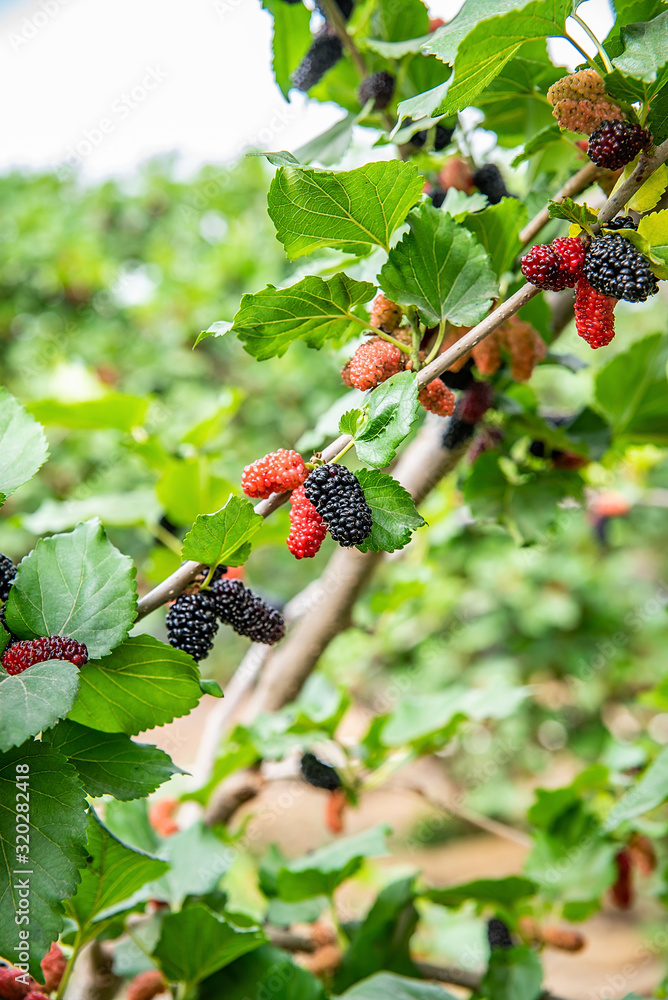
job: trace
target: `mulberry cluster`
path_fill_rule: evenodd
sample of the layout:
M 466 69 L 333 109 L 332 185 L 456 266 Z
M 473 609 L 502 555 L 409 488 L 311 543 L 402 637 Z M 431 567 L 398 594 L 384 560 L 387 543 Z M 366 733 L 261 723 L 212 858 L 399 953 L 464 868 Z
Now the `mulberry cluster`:
M 618 234 L 611 234 L 595 238 L 588 249 L 583 266 L 583 274 L 591 286 L 602 294 L 617 299 L 635 302 L 645 301 L 648 297 L 657 293 L 658 289 L 657 281 L 645 256 L 636 249 L 631 242 Z
M 386 109 L 393 97 L 395 85 L 395 77 L 387 71 L 379 71 L 365 78 L 359 88 L 358 93 L 360 104 L 364 107 L 369 100 L 374 100 L 373 110 L 378 111 Z
M 314 557 L 319 550 L 327 534 L 327 529 L 322 518 L 305 494 L 304 486 L 299 486 L 292 493 L 290 499 L 291 504 L 290 517 L 291 529 L 287 539 L 287 545 L 290 552 L 298 559 Z
M 472 349 L 473 358 L 480 373 L 486 376 L 491 376 L 500 368 L 502 359 L 501 350 L 505 350 L 509 354 L 511 375 L 515 381 L 522 382 L 529 380 L 536 365 L 545 358 L 547 349 L 544 341 L 532 325 L 515 317 L 514 316 Z
M 652 138 L 651 134 L 639 125 L 619 120 L 604 120 L 591 134 L 588 144 L 588 156 L 598 166 L 611 170 L 617 170 L 633 160 L 640 151 L 647 148 L 651 144 Z
M 604 83 L 599 74 L 594 69 L 586 69 L 564 77 L 549 88 L 547 95 L 548 100 L 553 107 L 553 115 L 563 129 L 589 135 L 606 119 L 618 119 L 623 117 L 621 110 L 606 93 Z
M 269 454 L 245 467 L 242 474 L 241 485 L 244 492 L 250 498 L 268 498 L 273 492 L 284 492 L 295 488 L 304 482 L 308 474 L 305 464 L 300 454 L 294 451 L 279 448 L 277 451 Z
M 215 602 L 216 611 L 221 621 L 234 629 L 238 634 L 248 637 L 254 642 L 272 645 L 278 642 L 285 634 L 285 623 L 281 614 L 249 590 L 240 580 L 223 578 L 212 585 L 211 591 Z
M 400 325 L 403 315 L 402 308 L 388 298 L 383 293 L 379 293 L 373 301 L 370 317 L 370 325 L 380 329 L 387 333 L 393 333 Z
M 495 917 L 487 921 L 487 933 L 490 950 L 502 949 L 507 950 L 513 947 L 513 942 L 508 928 L 504 921 Z
M 401 371 L 404 366 L 404 355 L 396 346 L 379 338 L 373 338 L 360 346 L 342 372 L 342 377 L 345 383 L 362 391 L 375 388 L 393 375 Z
M 9 595 L 10 588 L 13 584 L 17 574 L 17 570 L 12 561 L 6 556 L 0 553 L 0 600 L 6 601 Z
M 301 770 L 303 778 L 312 786 L 332 791 L 341 787 L 341 780 L 335 768 L 321 761 L 313 753 L 305 752 L 301 759 Z
M 616 304 L 616 299 L 605 296 L 592 287 L 584 276 L 578 281 L 574 310 L 577 333 L 594 349 L 602 347 L 610 343 L 614 336 L 614 308 Z
M 446 387 L 441 379 L 437 378 L 424 387 L 418 394 L 418 400 L 424 409 L 437 415 L 443 417 L 451 416 L 454 411 L 456 401 L 454 395 L 450 389 Z
M 198 662 L 206 657 L 213 646 L 213 640 L 218 630 L 215 601 L 210 591 L 199 591 L 198 593 L 182 594 L 171 605 L 166 618 L 168 641 L 173 647 L 189 654 Z
M 295 88 L 306 93 L 319 82 L 325 74 L 329 70 L 340 60 L 343 54 L 343 45 L 339 38 L 329 27 L 325 25 L 314 37 L 310 47 L 292 76 L 292 83 Z
M 333 539 L 343 546 L 348 547 L 360 544 L 371 534 L 373 523 L 372 514 L 359 481 L 355 475 L 344 466 L 325 464 L 315 469 L 309 476 L 305 484 L 306 495 L 323 519 Z
M 17 675 L 35 664 L 52 660 L 68 661 L 79 667 L 83 666 L 88 660 L 88 652 L 85 645 L 67 637 L 59 636 L 52 636 L 17 642 L 6 649 L 2 659 L 2 666 L 9 675 Z
M 473 182 L 480 192 L 487 196 L 489 204 L 493 205 L 498 203 L 505 197 L 512 197 L 507 189 L 499 168 L 493 163 L 483 165 L 473 173 Z
M 558 291 L 568 287 L 574 287 L 580 275 L 586 252 L 583 242 L 576 238 L 559 238 L 549 245 L 535 245 L 521 260 L 521 271 L 528 281 L 540 289 Z
M 438 153 L 449 145 L 452 139 L 454 132 L 454 128 L 449 128 L 438 123 L 433 129 L 416 131 L 410 139 L 411 144 L 417 148 L 421 148 L 426 145 L 431 134 L 433 134 L 433 150 Z M 409 127 L 412 123 L 412 119 L 408 118 L 402 121 L 402 128 Z

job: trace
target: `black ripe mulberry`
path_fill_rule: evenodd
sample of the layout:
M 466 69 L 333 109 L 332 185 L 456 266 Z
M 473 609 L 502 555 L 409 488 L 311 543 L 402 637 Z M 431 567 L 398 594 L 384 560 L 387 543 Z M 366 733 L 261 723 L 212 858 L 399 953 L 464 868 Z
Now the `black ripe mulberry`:
M 501 919 L 494 917 L 487 921 L 487 933 L 490 950 L 502 949 L 506 950 L 513 947 L 513 942 L 508 927 Z
M 631 229 L 636 230 L 638 229 L 638 223 L 629 216 L 617 216 L 616 218 L 602 224 L 603 228 L 611 230 Z
M 364 79 L 358 90 L 358 96 L 362 107 L 370 100 L 374 99 L 373 110 L 377 111 L 386 109 L 392 98 L 395 86 L 395 77 L 387 71 L 380 71 L 370 75 Z
M 198 662 L 207 656 L 213 645 L 213 639 L 218 629 L 215 599 L 210 591 L 200 591 L 197 593 L 183 594 L 176 599 L 169 609 L 166 619 L 169 642 L 173 647 L 189 654 Z
M 593 239 L 586 255 L 583 267 L 583 273 L 590 285 L 603 295 L 614 298 L 634 302 L 644 301 L 658 291 L 658 284 L 645 256 L 636 249 L 630 241 L 614 233 Z
M 455 130 L 454 128 L 448 128 L 440 124 L 437 124 L 433 133 L 433 150 L 437 152 L 447 147 L 450 143 Z M 411 136 L 410 143 L 417 148 L 421 148 L 427 144 L 431 130 L 420 130 Z M 412 123 L 412 119 L 409 118 L 402 121 L 402 128 L 409 127 Z
M 346 548 L 362 543 L 371 533 L 373 524 L 372 514 L 359 481 L 355 475 L 344 466 L 326 464 L 316 468 L 309 476 L 304 486 L 306 495 L 323 519 L 333 539 Z
M 651 134 L 640 125 L 618 120 L 605 120 L 591 133 L 588 144 L 588 156 L 597 165 L 605 169 L 614 170 L 621 168 L 633 160 L 640 151 L 647 148 L 652 140 Z
M 312 752 L 307 752 L 303 754 L 301 761 L 301 770 L 304 780 L 315 787 L 321 788 L 332 791 L 341 787 L 341 780 L 335 768 L 321 761 Z
M 292 83 L 295 88 L 306 93 L 319 82 L 327 71 L 331 69 L 341 58 L 343 53 L 343 45 L 339 38 L 326 26 L 316 34 L 309 49 L 292 76 Z
M 494 163 L 489 163 L 484 165 L 474 172 L 473 177 L 473 181 L 475 185 L 481 193 L 487 196 L 489 204 L 493 205 L 499 203 L 502 198 L 511 196 L 507 189 L 499 168 Z
M 12 561 L 6 556 L 0 553 L 0 600 L 6 601 L 8 597 L 10 589 L 14 582 L 17 572 L 17 570 Z
M 223 623 L 228 625 L 238 634 L 248 637 L 254 642 L 272 645 L 278 642 L 285 634 L 285 624 L 282 615 L 259 597 L 253 594 L 240 580 L 223 578 L 212 585 L 212 589 L 217 615 Z

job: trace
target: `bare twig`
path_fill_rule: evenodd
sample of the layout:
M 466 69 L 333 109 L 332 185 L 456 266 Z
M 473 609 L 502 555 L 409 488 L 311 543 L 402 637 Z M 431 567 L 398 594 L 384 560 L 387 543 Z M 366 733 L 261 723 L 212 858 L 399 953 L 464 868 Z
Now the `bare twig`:
M 422 962 L 415 962 L 416 966 L 425 979 L 441 982 L 466 988 L 472 991 L 476 991 L 480 984 L 482 977 L 474 973 L 455 967 L 442 967 Z M 540 1000 L 565 1000 L 559 997 L 546 990 L 540 993 Z
M 632 174 L 608 200 L 599 213 L 598 217 L 599 223 L 604 223 L 615 217 L 647 179 L 654 172 L 664 163 L 668 160 L 668 139 L 659 145 L 651 155 L 641 155 L 638 163 Z
M 555 202 L 561 202 L 569 197 L 573 197 L 587 189 L 603 171 L 592 162 L 589 162 L 568 180 L 551 200 Z M 549 220 L 549 207 L 545 206 L 519 233 L 519 238 L 523 245 L 529 243 L 546 224 Z

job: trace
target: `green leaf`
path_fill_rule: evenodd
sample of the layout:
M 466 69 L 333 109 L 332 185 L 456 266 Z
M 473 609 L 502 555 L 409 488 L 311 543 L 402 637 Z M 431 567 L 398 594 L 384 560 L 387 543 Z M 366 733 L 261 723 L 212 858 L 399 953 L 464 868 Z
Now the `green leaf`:
M 100 522 L 95 518 L 79 525 L 71 532 L 40 540 L 33 551 L 21 563 L 6 606 L 6 623 L 21 640 L 40 636 L 63 635 L 85 644 L 91 659 L 105 655 L 126 637 L 136 617 L 136 595 L 135 570 L 129 557 L 123 555 L 110 543 Z
M 200 678 L 200 688 L 202 692 L 216 698 L 221 698 L 224 696 L 220 683 L 212 679 L 208 679 Z
M 381 287 L 388 296 L 400 304 L 417 306 L 422 319 L 432 325 L 448 320 L 455 325 L 473 325 L 484 317 L 498 292 L 498 287 L 486 252 L 469 232 L 456 223 L 449 215 L 438 210 L 425 202 L 408 215 L 410 230 L 390 252 L 388 258 L 378 277 Z
M 541 152 L 554 145 L 561 143 L 563 139 L 561 131 L 555 123 L 542 129 L 537 133 L 524 145 L 523 150 L 512 160 L 511 167 L 515 168 L 535 154 Z
M 169 863 L 169 869 L 160 880 L 150 885 L 151 896 L 170 903 L 175 908 L 180 908 L 188 895 L 205 895 L 217 889 L 222 877 L 228 870 L 237 852 L 234 846 L 223 843 L 215 833 L 198 820 L 187 828 L 169 837 L 163 842 L 160 853 Z M 193 865 L 193 859 L 197 859 L 197 863 Z
M 391 748 L 409 745 L 422 754 L 440 749 L 452 738 L 460 724 L 466 717 L 461 708 L 460 692 L 444 691 L 430 694 L 407 695 L 383 721 L 378 735 L 380 745 Z
M 19 674 L 11 676 L 0 670 L 0 751 L 5 751 L 14 746 L 20 746 L 26 739 L 52 727 L 70 711 L 79 689 L 79 670 L 73 663 L 57 660 L 52 660 L 36 664 Z
M 192 657 L 147 635 L 129 638 L 111 654 L 97 661 L 90 662 L 82 668 L 80 694 L 68 718 L 101 732 L 121 732 L 132 735 L 171 721 L 175 718 L 187 714 L 198 702 L 201 694 L 198 668 Z
M 650 212 L 660 201 L 668 183 L 668 168 L 664 162 L 655 170 L 629 200 L 628 207 L 640 213 Z
M 637 233 L 647 242 L 652 259 L 661 261 L 664 269 L 668 268 L 668 208 L 658 212 L 654 212 L 641 218 Z M 662 277 L 668 276 L 665 272 Z
M 626 821 L 649 812 L 666 801 L 668 797 L 668 748 L 663 748 L 636 784 L 631 788 L 613 808 L 607 817 L 603 825 L 603 832 L 610 832 Z
M 115 837 L 100 821 L 91 809 L 88 823 L 87 846 L 89 861 L 82 873 L 80 884 L 68 904 L 68 909 L 84 934 L 84 941 L 89 940 L 99 932 L 94 925 L 108 914 L 123 909 L 123 904 L 148 882 L 159 877 L 168 867 L 166 862 L 130 848 Z
M 415 876 L 407 876 L 391 883 L 380 892 L 359 928 L 355 933 L 336 975 L 335 988 L 337 993 L 371 973 L 383 970 L 410 976 L 417 975 L 417 970 L 410 957 L 410 942 L 418 921 L 418 915 L 414 905 L 415 895 Z
M 278 894 L 284 901 L 293 902 L 319 895 L 330 896 L 339 885 L 358 871 L 366 857 L 388 854 L 384 840 L 390 831 L 389 827 L 382 825 L 357 835 L 338 840 L 303 857 L 295 860 L 278 872 L 277 879 Z
M 432 52 L 445 62 L 452 64 L 454 59 L 454 73 L 446 95 L 427 113 L 436 114 L 454 114 L 475 103 L 475 99 L 500 72 L 526 41 L 564 34 L 566 17 L 571 13 L 572 0 L 537 0 L 500 3 L 494 5 L 494 16 L 490 17 L 490 6 L 482 0 L 469 1 L 447 28 L 436 33 L 433 41 L 425 45 L 424 51 Z M 402 103 L 398 108 L 401 114 L 407 114 Z
M 405 489 L 388 474 L 375 470 L 360 470 L 357 475 L 372 512 L 373 520 L 372 534 L 357 548 L 364 552 L 393 551 L 403 548 L 411 540 L 412 532 L 427 524 L 416 509 L 413 499 Z
M 657 145 L 661 143 L 668 137 L 668 84 L 662 87 L 652 101 L 650 111 L 647 119 L 646 126 L 651 132 Z
M 506 950 L 496 949 L 491 952 L 488 968 L 480 984 L 481 993 L 497 1000 L 536 1000 L 540 996 L 543 976 L 541 963 L 538 955 L 529 948 L 522 946 Z
M 391 1000 L 436 1000 L 455 1000 L 454 996 L 439 985 L 405 977 L 388 972 L 381 972 L 357 983 L 340 996 L 337 1000 Z
M 395 160 L 367 164 L 354 170 L 341 172 L 319 171 L 310 168 L 280 167 L 270 187 L 268 198 L 268 211 L 288 256 L 293 259 L 324 247 L 331 247 L 355 254 L 365 254 L 377 244 L 389 251 L 391 235 L 404 221 L 409 210 L 422 196 L 423 180 L 415 165 Z
M 163 920 L 161 936 L 153 954 L 158 959 L 167 978 L 172 981 L 183 981 L 192 986 L 265 942 L 265 936 L 259 927 L 240 929 L 203 905 L 195 905 L 175 913 L 167 914 Z
M 564 219 L 577 224 L 583 229 L 587 229 L 589 225 L 597 222 L 597 215 L 586 205 L 581 205 L 575 202 L 570 198 L 565 198 L 562 202 L 549 202 L 549 214 L 550 218 Z
M 498 204 L 489 206 L 481 212 L 468 215 L 463 219 L 463 224 L 473 235 L 486 252 L 493 271 L 500 278 L 506 271 L 510 270 L 516 257 L 522 248 L 518 233 L 528 219 L 528 211 L 525 205 L 516 198 L 503 198 Z
M 621 30 L 621 36 L 624 46 L 623 54 L 613 59 L 613 63 L 620 72 L 635 79 L 650 83 L 657 80 L 658 72 L 668 61 L 668 11 L 665 11 L 650 21 L 624 25 Z
M 272 64 L 276 82 L 287 101 L 291 85 L 290 77 L 311 44 L 312 38 L 310 30 L 310 12 L 301 4 L 288 4 L 279 0 L 263 0 L 262 7 L 273 15 Z
M 393 376 L 382 384 L 371 394 L 369 408 L 369 419 L 355 439 L 355 445 L 358 457 L 363 462 L 372 466 L 383 467 L 387 465 L 394 459 L 397 447 L 410 432 L 419 408 L 417 379 L 413 372 L 403 372 Z
M 193 345 L 193 349 L 198 346 L 201 341 L 210 337 L 222 337 L 232 330 L 233 324 L 231 321 L 217 321 L 205 330 L 200 332 Z
M 0 656 L 3 654 L 10 640 L 10 634 L 6 631 L 2 625 L 0 625 Z
M 102 733 L 65 719 L 49 734 L 49 742 L 53 748 L 65 756 L 77 770 L 87 794 L 95 798 L 106 794 L 123 801 L 147 796 L 175 773 L 185 773 L 172 762 L 167 754 L 153 745 L 136 743 L 123 733 Z
M 156 486 L 156 491 L 159 501 L 163 504 L 167 517 L 178 525 L 191 525 L 202 511 L 217 510 L 227 499 L 232 488 L 232 484 L 214 473 L 212 460 L 205 455 L 200 455 L 185 459 L 172 459 L 162 470 L 162 474 Z
M 476 880 L 441 889 L 429 889 L 423 897 L 434 903 L 448 907 L 458 907 L 470 900 L 485 904 L 496 905 L 503 907 L 512 906 L 517 902 L 532 896 L 538 891 L 538 884 L 528 879 L 516 876 L 509 876 L 504 878 Z
M 263 518 L 254 512 L 254 508 L 248 499 L 231 495 L 224 507 L 212 514 L 202 514 L 198 516 L 192 528 L 185 537 L 182 552 L 182 559 L 204 563 L 211 567 L 224 563 L 238 565 L 233 559 L 233 554 L 256 533 L 263 524 Z
M 345 412 L 340 418 L 339 423 L 339 432 L 342 434 L 349 434 L 353 437 L 366 420 L 366 414 L 364 410 L 360 409 L 353 409 Z
M 595 396 L 598 406 L 611 423 L 616 437 L 642 444 L 646 443 L 665 444 L 668 440 L 668 386 L 666 378 L 666 362 L 668 358 L 668 339 L 660 334 L 655 334 L 635 342 L 627 351 L 616 356 L 598 372 L 595 385 Z
M 349 112 L 344 118 L 319 135 L 296 150 L 296 158 L 300 164 L 308 164 L 314 161 L 327 166 L 339 162 L 352 142 L 354 126 L 358 124 L 362 113 Z
M 45 500 L 34 513 L 23 515 L 22 524 L 29 532 L 38 536 L 49 533 L 66 531 L 93 517 L 98 517 L 106 527 L 133 527 L 139 525 L 156 525 L 162 516 L 162 509 L 152 488 L 144 488 L 115 494 L 98 494 L 79 500 L 67 500 L 60 502 L 50 499 Z
M 75 770 L 62 756 L 42 742 L 29 742 L 0 756 L 0 802 L 6 805 L 0 811 L 0 955 L 14 956 L 20 926 L 30 931 L 30 972 L 36 979 L 41 979 L 40 961 L 63 928 L 63 907 L 61 901 L 71 895 L 80 879 L 78 871 L 85 863 L 86 801 L 84 792 Z M 17 813 L 8 807 L 17 800 L 17 780 L 29 780 L 29 834 L 21 833 L 29 838 L 29 864 L 22 864 L 17 858 L 25 856 L 17 847 L 17 832 Z M 29 884 L 30 924 L 16 925 L 15 916 L 21 912 L 18 883 L 27 879 Z M 15 870 L 24 870 L 30 874 L 16 875 Z
M 500 145 L 513 148 L 527 141 L 533 142 L 540 132 L 552 128 L 552 140 L 565 144 L 552 115 L 552 109 L 544 96 L 547 89 L 563 75 L 563 69 L 552 66 L 544 57 L 544 44 L 539 41 L 531 44 L 542 47 L 542 59 L 519 56 L 509 61 L 492 82 L 476 100 L 476 104 L 485 114 L 485 120 L 480 127 L 492 129 L 496 134 Z
M 466 0 L 455 17 L 431 36 L 429 42 L 422 47 L 424 52 L 432 53 L 445 63 L 453 65 L 459 48 L 463 40 L 480 24 L 510 11 L 519 10 L 527 5 L 530 0 L 497 0 L 492 10 L 487 0 Z
M 265 1000 L 325 1000 L 324 986 L 313 974 L 297 965 L 285 951 L 265 944 L 243 956 L 199 985 L 199 1000 L 249 1000 L 253 996 Z
M 260 360 L 283 355 L 293 342 L 303 339 L 310 347 L 319 348 L 329 339 L 345 340 L 366 326 L 366 322 L 355 315 L 353 310 L 362 303 L 368 302 L 376 292 L 376 287 L 368 282 L 357 281 L 340 272 L 327 279 L 309 276 L 287 288 L 278 289 L 271 285 L 258 293 L 244 295 L 234 321 L 234 330 L 248 353 Z
M 36 473 L 46 460 L 48 453 L 48 449 L 42 428 L 4 387 L 0 387 L 0 495 L 4 500 Z
M 131 396 L 118 393 L 111 393 L 101 398 L 77 402 L 67 403 L 54 399 L 41 400 L 30 404 L 30 411 L 36 419 L 46 424 L 55 424 L 74 429 L 92 429 L 113 428 L 127 432 L 144 424 L 150 400 L 148 397 Z

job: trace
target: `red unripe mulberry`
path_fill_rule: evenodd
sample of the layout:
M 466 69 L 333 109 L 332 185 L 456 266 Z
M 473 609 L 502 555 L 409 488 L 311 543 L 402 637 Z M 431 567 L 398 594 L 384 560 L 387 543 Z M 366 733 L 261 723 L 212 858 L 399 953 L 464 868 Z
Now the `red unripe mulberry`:
M 304 482 L 308 474 L 303 458 L 299 453 L 282 448 L 257 460 L 244 468 L 241 480 L 241 485 L 244 492 L 248 497 L 265 499 L 275 492 L 284 492 L 295 488 Z

